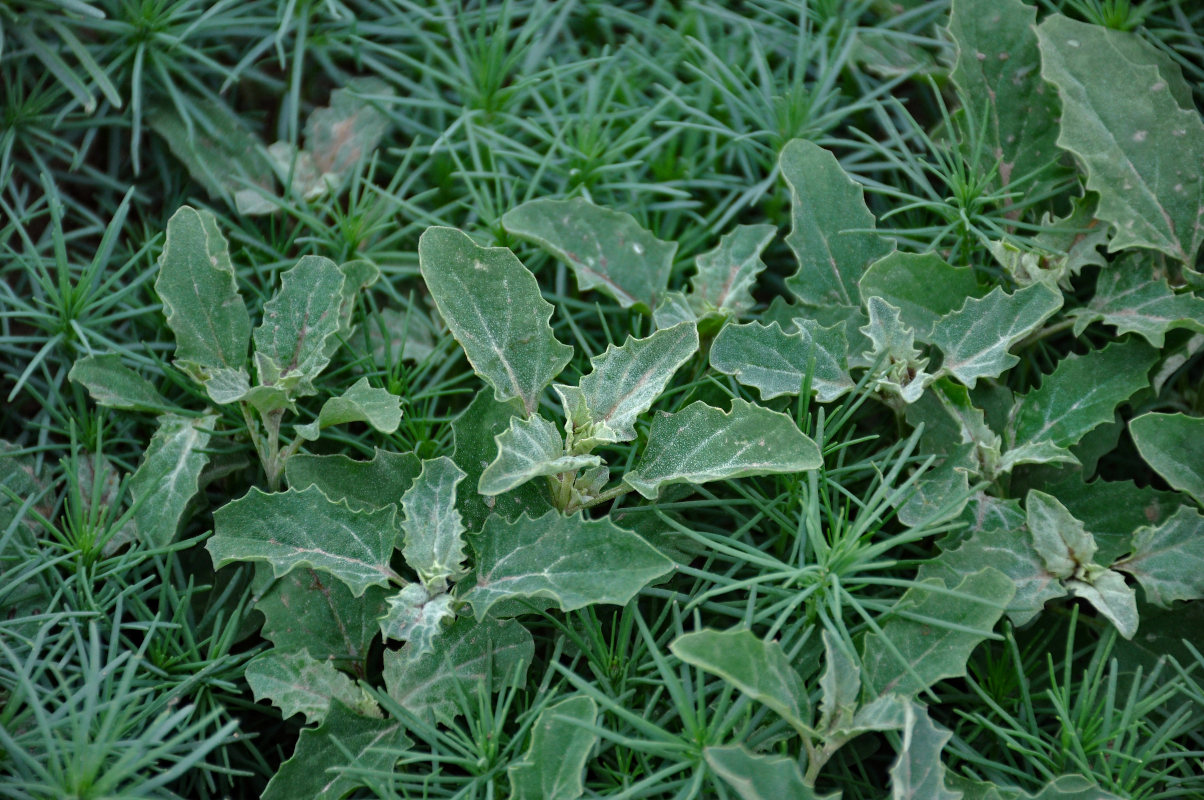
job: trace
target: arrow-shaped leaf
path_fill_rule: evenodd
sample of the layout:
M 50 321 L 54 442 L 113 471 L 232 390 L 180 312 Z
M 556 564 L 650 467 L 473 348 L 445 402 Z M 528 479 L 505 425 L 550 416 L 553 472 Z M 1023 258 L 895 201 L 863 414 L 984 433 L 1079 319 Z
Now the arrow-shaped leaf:
M 214 512 L 214 534 L 206 544 L 217 568 L 235 561 L 263 561 L 270 565 L 275 576 L 279 577 L 298 567 L 308 567 L 330 573 L 344 582 L 358 598 L 370 585 L 386 586 L 394 575 L 388 564 L 397 537 L 396 506 L 355 512 L 345 503 L 333 503 L 315 486 L 307 489 L 268 494 L 254 487 L 243 497 L 231 502 Z
M 478 375 L 493 387 L 498 402 L 519 397 L 528 416 L 535 412 L 540 394 L 570 360 L 573 350 L 556 339 L 549 322 L 554 307 L 542 298 L 534 275 L 506 248 L 484 248 L 475 244 L 466 234 L 451 228 L 432 227 L 422 234 L 419 243 L 420 270 L 438 308 Z

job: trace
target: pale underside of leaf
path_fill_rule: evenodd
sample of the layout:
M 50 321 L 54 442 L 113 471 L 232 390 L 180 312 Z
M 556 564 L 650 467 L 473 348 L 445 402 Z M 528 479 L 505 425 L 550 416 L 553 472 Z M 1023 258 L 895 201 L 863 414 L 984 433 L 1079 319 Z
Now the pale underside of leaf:
M 602 464 L 599 456 L 576 456 L 566 454 L 563 437 L 553 423 L 537 414 L 528 418 L 512 417 L 508 428 L 496 436 L 497 456 L 480 475 L 478 490 L 482 495 L 495 496 L 515 488 L 536 477 L 556 475 Z
M 405 535 L 403 553 L 408 565 L 417 572 L 425 588 L 433 594 L 445 591 L 449 580 L 457 580 L 465 574 L 464 526 L 456 502 L 457 485 L 467 476 L 449 457 L 442 457 L 424 461 L 421 472 L 400 501 L 404 515 L 402 525 Z
M 584 770 L 599 736 L 589 728 L 596 724 L 598 710 L 595 701 L 590 697 L 578 695 L 564 699 L 545 708 L 532 726 L 530 743 L 522 760 L 511 764 L 507 769 L 512 791 L 511 800 L 577 800 L 584 792 Z

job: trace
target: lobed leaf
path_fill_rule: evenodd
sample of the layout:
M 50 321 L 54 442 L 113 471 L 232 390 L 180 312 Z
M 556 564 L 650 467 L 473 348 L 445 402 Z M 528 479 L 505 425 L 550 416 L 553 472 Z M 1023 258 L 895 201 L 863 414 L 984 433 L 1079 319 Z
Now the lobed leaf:
M 505 213 L 501 219 L 502 226 L 511 234 L 539 245 L 572 268 L 582 291 L 596 288 L 612 297 L 624 308 L 633 307 L 646 313 L 655 309 L 666 289 L 677 244 L 660 240 L 639 225 L 635 218 L 626 213 L 599 207 L 581 197 L 565 200 L 538 199 L 527 202 Z
M 628 471 L 623 480 L 647 499 L 655 499 L 661 487 L 679 483 L 699 483 L 755 475 L 795 472 L 818 468 L 823 464 L 818 446 L 799 430 L 790 417 L 735 398 L 727 413 L 698 401 L 673 414 L 661 413 L 654 418 L 644 453 L 634 468 Z
M 420 270 L 437 307 L 478 375 L 492 386 L 498 403 L 518 397 L 528 416 L 535 412 L 541 392 L 569 362 L 573 349 L 558 341 L 548 323 L 554 307 L 541 297 L 535 277 L 506 248 L 484 248 L 475 244 L 466 234 L 451 228 L 431 227 L 422 234 L 419 243 Z
M 914 331 L 916 338 L 923 342 L 928 342 L 936 323 L 943 317 L 958 310 L 968 298 L 979 298 L 985 293 L 978 285 L 973 269 L 969 267 L 954 268 L 935 253 L 910 253 L 892 251 L 871 264 L 860 278 L 858 287 L 862 303 L 868 305 L 872 298 L 880 298 L 899 310 L 901 321 Z
M 300 490 L 315 485 L 333 502 L 345 502 L 352 508 L 381 508 L 397 504 L 422 469 L 421 461 L 412 453 L 398 454 L 377 448 L 370 461 L 356 461 L 344 455 L 316 455 L 297 452 L 286 461 L 286 477 L 291 488 Z
M 554 475 L 600 465 L 602 461 L 599 456 L 566 455 L 564 439 L 555 425 L 538 414 L 528 418 L 512 417 L 508 428 L 496 436 L 497 456 L 480 475 L 478 490 L 482 495 L 493 496 L 509 491 L 537 477 Z
M 942 318 L 934 327 L 931 341 L 945 354 L 940 372 L 953 375 L 972 389 L 979 377 L 997 377 L 1020 361 L 1008 352 L 1011 346 L 1038 327 L 1062 306 L 1062 295 L 1039 282 L 1008 295 L 999 286 L 981 299 L 969 298 L 961 309 Z
M 348 676 L 338 670 L 328 661 L 318 661 L 306 650 L 282 651 L 277 648 L 259 656 L 246 665 L 245 676 L 256 700 L 267 700 L 281 710 L 281 716 L 286 719 L 298 713 L 303 714 L 307 723 L 322 722 L 326 717 L 334 699 L 354 708 L 364 700 L 363 696 Z
M 259 384 L 269 387 L 280 387 L 289 398 L 315 393 L 312 383 L 328 365 L 331 357 L 328 341 L 338 333 L 341 325 L 340 308 L 346 277 L 332 260 L 318 256 L 304 256 L 294 266 L 281 275 L 281 289 L 264 305 L 262 322 L 254 331 L 255 355 Z
M 1054 13 L 1037 26 L 1043 77 L 1057 87 L 1063 104 L 1058 145 L 1074 154 L 1087 170 L 1087 188 L 1100 193 L 1097 215 L 1117 228 L 1108 248 L 1112 252 L 1131 247 L 1154 248 L 1192 267 L 1204 233 L 1200 218 L 1204 205 L 1204 180 L 1197 166 L 1204 161 L 1204 123 L 1193 105 L 1176 96 L 1183 79 L 1176 66 L 1137 35 L 1079 22 Z
M 777 232 L 775 226 L 767 224 L 737 225 L 731 232 L 721 237 L 717 248 L 700 255 L 695 259 L 697 273 L 691 280 L 689 302 L 694 311 L 699 315 L 716 311 L 735 318 L 751 310 L 755 304 L 751 291 L 758 276 L 766 267 L 759 257 Z
M 243 497 L 231 502 L 214 512 L 214 535 L 205 543 L 217 568 L 236 561 L 263 561 L 270 565 L 275 576 L 279 577 L 298 567 L 307 567 L 330 573 L 344 582 L 357 598 L 371 586 L 386 586 L 394 574 L 388 564 L 398 534 L 395 505 L 374 510 L 353 510 L 344 502 L 332 502 L 316 486 L 304 489 L 268 494 L 254 487 Z
M 432 651 L 435 639 L 455 617 L 451 596 L 443 593 L 432 594 L 420 584 L 412 583 L 387 599 L 387 610 L 379 620 L 379 627 L 385 639 L 409 642 L 416 656 Z
M 324 403 L 317 419 L 312 423 L 295 427 L 299 436 L 312 442 L 319 437 L 320 430 L 330 426 L 352 422 L 364 422 L 381 433 L 393 433 L 399 427 L 402 415 L 401 398 L 384 389 L 370 386 L 367 377 L 360 379 L 340 396 L 330 398 Z
M 864 354 L 866 360 L 878 365 L 869 384 L 872 388 L 900 398 L 906 403 L 913 403 L 919 399 L 925 388 L 936 377 L 924 371 L 929 361 L 914 348 L 915 332 L 901 319 L 899 310 L 879 297 L 871 297 L 867 303 L 869 323 L 860 329 L 874 346 Z
M 906 720 L 897 757 L 890 769 L 891 800 L 961 800 L 963 792 L 948 789 L 945 782 L 946 770 L 940 754 L 952 736 L 950 732 L 932 722 L 925 707 L 911 703 L 906 708 Z
M 1075 319 L 1074 334 L 1079 337 L 1090 323 L 1100 321 L 1116 328 L 1117 336 L 1133 331 L 1143 337 L 1154 347 L 1163 348 L 1167 331 L 1183 328 L 1199 332 L 1204 331 L 1204 298 L 1188 293 L 1175 293 L 1167 283 L 1164 272 L 1149 253 L 1134 251 L 1120 256 L 1114 264 L 1099 273 L 1094 294 L 1085 306 L 1068 312 Z
M 1195 510 L 1182 505 L 1169 519 L 1157 526 L 1143 526 L 1135 531 L 1132 538 L 1132 553 L 1112 566 L 1116 569 L 1132 575 L 1144 589 L 1147 602 L 1169 609 L 1175 600 L 1192 600 L 1204 598 L 1204 518 Z
M 538 518 L 521 517 L 513 522 L 490 516 L 481 532 L 473 538 L 473 548 L 477 552 L 475 582 L 458 598 L 471 606 L 478 619 L 485 619 L 490 608 L 507 599 L 540 597 L 551 599 L 564 612 L 595 604 L 625 605 L 649 582 L 671 571 L 674 563 L 634 533 L 617 526 L 608 517 L 588 521 L 579 514 L 566 517 L 553 510 Z
M 811 388 L 821 402 L 831 402 L 854 388 L 847 362 L 848 347 L 843 323 L 825 329 L 812 320 L 799 319 L 797 330 L 786 332 L 776 321 L 767 326 L 754 322 L 741 325 L 733 324 L 725 325 L 713 342 L 710 352 L 710 363 L 716 370 L 734 376 L 741 384 L 757 388 L 765 401 L 783 395 L 796 395 L 801 391 L 808 367 L 814 357 L 814 366 L 811 376 Z

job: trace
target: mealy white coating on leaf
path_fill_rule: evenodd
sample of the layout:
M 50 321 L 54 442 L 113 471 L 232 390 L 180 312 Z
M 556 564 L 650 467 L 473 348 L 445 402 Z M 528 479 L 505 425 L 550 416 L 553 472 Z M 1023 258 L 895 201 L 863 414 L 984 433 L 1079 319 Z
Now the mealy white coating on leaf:
M 945 355 L 938 374 L 952 374 L 972 389 L 979 377 L 997 377 L 1019 362 L 1019 358 L 1008 353 L 1009 348 L 1022 338 L 1035 330 L 1062 306 L 1062 297 L 1060 293 L 1042 284 L 1035 284 L 1008 295 L 999 286 L 981 299 L 969 298 L 961 309 L 942 318 L 934 327 L 932 341 Z
M 495 496 L 510 490 L 536 477 L 555 475 L 601 464 L 599 456 L 574 456 L 565 454 L 563 437 L 553 423 L 536 414 L 528 418 L 512 417 L 508 428 L 496 436 L 497 456 L 481 474 L 477 489 L 482 495 Z
M 1126 639 L 1132 639 L 1138 629 L 1139 619 L 1135 592 L 1125 581 L 1123 576 L 1114 570 L 1099 568 L 1090 575 L 1088 580 L 1071 579 L 1064 583 L 1073 596 L 1080 597 L 1087 601 L 1116 627 L 1119 634 Z
M 596 724 L 598 709 L 595 701 L 586 695 L 574 695 L 547 706 L 540 713 L 531 728 L 530 743 L 521 760 L 511 763 L 506 769 L 511 788 L 511 800 L 576 800 L 584 794 L 584 771 L 590 755 L 599 737 L 591 728 Z
M 1077 570 L 1093 562 L 1096 546 L 1094 539 L 1079 520 L 1072 516 L 1065 506 L 1054 497 L 1038 490 L 1030 490 L 1026 499 L 1026 520 L 1034 548 L 1042 559 L 1050 573 L 1061 579 L 1073 577 Z
M 570 360 L 573 349 L 557 340 L 549 324 L 554 307 L 541 297 L 537 280 L 507 248 L 480 248 L 465 234 L 452 228 L 432 227 L 423 232 L 419 242 L 419 267 L 436 306 L 479 377 L 491 385 L 499 403 L 514 398 L 520 399 L 528 416 L 534 413 L 544 389 Z
M 802 390 L 803 382 L 810 359 L 814 357 L 815 363 L 811 378 L 811 389 L 822 403 L 836 400 L 854 387 L 847 362 L 847 344 L 844 325 L 840 323 L 825 329 L 813 320 L 797 319 L 797 330 L 785 331 L 776 321 L 767 326 L 754 322 L 746 324 L 728 324 L 719 332 L 711 346 L 710 363 L 718 371 L 734 376 L 740 383 L 759 389 L 762 399 L 768 400 L 781 395 L 796 395 Z
M 1204 418 L 1181 414 L 1146 413 L 1131 420 L 1129 427 L 1134 442 L 1143 459 L 1174 488 L 1184 491 L 1204 508 L 1204 445 Z
M 188 505 L 199 489 L 201 474 L 209 459 L 208 447 L 217 414 L 190 419 L 166 413 L 159 418 L 159 425 L 148 446 L 141 462 L 128 483 L 132 501 L 136 506 L 133 519 L 139 541 L 147 548 L 165 547 L 173 541 Z
M 1168 609 L 1175 600 L 1192 600 L 1204 598 L 1204 518 L 1198 511 L 1182 505 L 1174 515 L 1159 525 L 1142 527 L 1133 533 L 1131 554 L 1115 564 L 1114 568 L 1134 576 L 1145 591 L 1146 601 Z
M 913 702 L 906 705 L 904 726 L 897 757 L 890 769 L 891 800 L 961 800 L 963 792 L 950 790 L 945 784 L 946 767 L 941 756 L 944 747 L 952 737 L 952 733 L 934 723 L 929 716 L 926 708 Z
M 646 447 L 639 461 L 624 477 L 624 481 L 648 499 L 655 499 L 661 487 L 677 483 L 698 483 L 746 476 L 796 472 L 818 468 L 822 463 L 818 445 L 798 429 L 788 416 L 735 398 L 728 413 L 698 401 L 673 414 L 659 414 L 654 418 Z
M 465 473 L 447 456 L 423 461 L 422 471 L 400 500 L 404 516 L 402 527 L 405 533 L 403 553 L 407 564 L 417 572 L 425 588 L 433 595 L 445 591 L 449 580 L 457 580 L 465 574 L 464 526 L 456 506 L 456 492 L 458 483 L 464 479 Z
M 398 428 L 402 415 L 400 403 L 402 399 L 383 388 L 369 386 L 368 377 L 360 379 L 340 396 L 330 398 L 324 403 L 317 420 L 310 424 L 296 426 L 297 433 L 309 441 L 317 440 L 320 430 L 333 425 L 351 422 L 364 422 L 382 433 L 392 433 Z
M 914 347 L 915 331 L 900 318 L 900 310 L 880 297 L 870 297 L 867 306 L 870 322 L 860 329 L 873 344 L 873 348 L 863 354 L 866 360 L 877 365 L 870 380 L 870 387 L 899 397 L 906 403 L 913 403 L 918 400 L 924 389 L 936 377 L 924 371 L 929 361 Z
M 689 302 L 696 313 L 700 314 L 716 311 L 732 316 L 738 316 L 752 309 L 754 303 L 751 290 L 758 276 L 766 267 L 759 257 L 777 232 L 775 226 L 767 224 L 738 225 L 730 232 L 722 236 L 717 247 L 698 256 L 695 261 L 697 271 L 691 282 Z
M 382 634 L 386 640 L 409 641 L 417 654 L 432 651 L 435 638 L 445 627 L 444 622 L 455 618 L 455 613 L 452 609 L 452 597 L 442 592 L 433 596 L 419 583 L 411 583 L 387 599 L 387 609 L 385 615 L 380 618 L 379 623 Z
M 329 711 L 332 699 L 337 699 L 352 707 L 360 701 L 360 694 L 350 677 L 336 669 L 330 661 L 319 661 L 303 649 L 290 652 L 273 649 L 246 664 L 245 676 L 256 700 L 268 700 L 281 710 L 281 716 L 286 719 L 298 713 L 304 714 L 307 723 L 321 723 Z
M 819 800 L 819 796 L 804 781 L 796 758 L 786 756 L 751 752 L 742 745 L 717 746 L 709 745 L 703 751 L 703 756 L 708 767 L 742 800 L 776 800 L 780 798 L 791 798 L 795 800 Z

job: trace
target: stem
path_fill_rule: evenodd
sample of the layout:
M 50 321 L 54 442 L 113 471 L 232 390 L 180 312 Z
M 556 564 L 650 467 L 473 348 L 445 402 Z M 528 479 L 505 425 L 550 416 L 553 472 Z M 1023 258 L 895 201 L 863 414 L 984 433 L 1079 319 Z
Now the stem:
M 578 506 L 565 510 L 570 512 L 593 507 L 612 500 L 623 495 L 633 491 L 632 487 L 620 484 L 611 489 Z
M 267 451 L 267 457 L 264 461 L 264 466 L 268 481 L 270 491 L 275 492 L 279 490 L 281 476 L 283 464 L 279 447 L 279 432 L 284 409 L 278 409 L 269 412 L 263 416 L 264 427 L 268 434 Z

